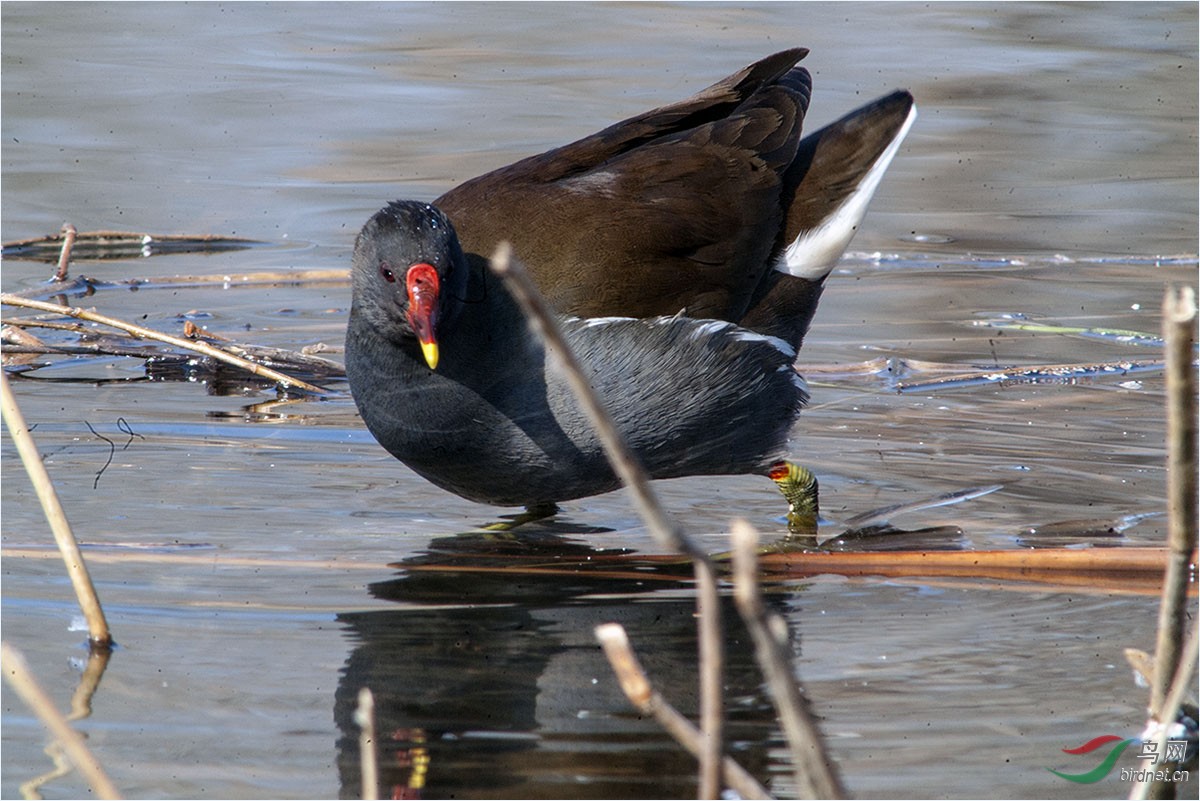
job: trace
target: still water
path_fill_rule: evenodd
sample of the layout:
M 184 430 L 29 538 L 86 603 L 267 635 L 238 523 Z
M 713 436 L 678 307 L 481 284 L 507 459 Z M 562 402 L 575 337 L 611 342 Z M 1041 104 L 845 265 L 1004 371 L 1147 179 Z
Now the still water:
M 1195 4 L 533 4 L 3 4 L 3 240 L 94 229 L 249 237 L 267 243 L 246 251 L 76 262 L 73 272 L 105 279 L 346 268 L 357 227 L 392 197 L 431 199 L 459 181 L 691 93 L 772 51 L 803 44 L 814 79 L 811 129 L 897 86 L 913 91 L 921 114 L 827 292 L 801 358 L 814 399 L 794 435 L 795 454 L 821 478 L 826 533 L 867 510 L 985 485 L 1002 489 L 963 504 L 897 515 L 903 529 L 940 528 L 921 547 L 1014 548 L 1037 544 L 1147 545 L 1163 540 L 1164 438 L 1159 306 L 1165 284 L 1197 281 L 1197 12 Z M 425 569 L 492 547 L 491 567 L 523 555 L 556 561 L 606 552 L 658 553 L 622 492 L 580 501 L 511 543 L 456 536 L 503 513 L 442 493 L 399 466 L 367 436 L 348 397 L 287 404 L 241 382 L 148 381 L 140 359 L 61 360 L 12 382 L 80 539 L 119 644 L 79 729 L 127 797 L 294 798 L 353 796 L 360 792 L 353 696 L 368 685 L 378 697 L 384 792 L 403 797 L 683 797 L 695 792 L 691 761 L 622 698 L 590 634 L 597 622 L 622 621 L 667 698 L 694 713 L 695 642 L 690 589 L 672 573 L 638 568 L 554 576 Z M 858 797 L 1125 797 L 1118 773 L 1086 786 L 1051 775 L 1093 768 L 1061 752 L 1103 733 L 1137 736 L 1147 700 L 1123 662 L 1123 647 L 1152 648 L 1156 598 L 1107 584 L 1089 588 L 979 581 L 818 577 L 773 585 L 770 599 L 790 623 L 795 663 L 849 790 Z M 3 638 L 22 650 L 53 698 L 67 709 L 86 657 L 72 593 L 8 434 L 3 439 Z M 342 343 L 349 286 L 326 284 L 107 289 L 73 302 L 177 334 L 186 320 L 238 341 L 293 349 Z M 743 634 L 728 609 L 730 750 L 776 794 L 792 793 L 781 740 Z M 777 536 L 784 510 L 769 481 L 735 478 L 662 482 L 662 500 L 715 552 L 734 513 Z M 52 769 L 41 724 L 4 688 L 1 796 Z M 1044 365 L 1134 365 L 1047 381 L 946 381 L 957 375 Z M 50 265 L 6 258 L 3 291 L 35 289 Z M 40 782 L 45 798 L 79 797 L 87 786 L 74 773 Z M 1066 522 L 1054 539 L 1026 531 Z

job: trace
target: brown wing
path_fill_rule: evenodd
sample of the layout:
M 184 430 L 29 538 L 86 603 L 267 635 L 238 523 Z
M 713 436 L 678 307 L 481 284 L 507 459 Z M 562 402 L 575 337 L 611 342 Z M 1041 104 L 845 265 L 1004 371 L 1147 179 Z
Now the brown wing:
M 509 239 L 552 304 L 562 312 L 587 316 L 672 314 L 685 308 L 689 315 L 736 320 L 746 307 L 779 242 L 783 219 L 783 176 L 795 157 L 812 84 L 806 70 L 793 66 L 808 51 L 794 50 L 770 56 L 684 101 L 639 115 L 578 141 L 463 183 L 434 202 L 453 219 L 465 250 L 486 256 L 503 239 Z

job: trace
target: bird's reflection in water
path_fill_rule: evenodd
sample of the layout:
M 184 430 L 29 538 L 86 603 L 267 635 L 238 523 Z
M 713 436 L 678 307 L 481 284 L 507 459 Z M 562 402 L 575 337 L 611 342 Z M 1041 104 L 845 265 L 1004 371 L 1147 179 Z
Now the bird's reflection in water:
M 362 797 L 355 706 L 358 689 L 369 686 L 375 697 L 382 797 L 477 798 L 695 797 L 695 763 L 650 720 L 640 718 L 622 694 L 591 632 L 596 624 L 616 621 L 625 626 L 651 678 L 671 703 L 694 719 L 697 707 L 695 610 L 688 565 L 640 566 L 634 557 L 592 549 L 553 535 L 515 538 L 483 535 L 435 542 L 427 553 L 404 564 L 397 578 L 368 587 L 373 596 L 395 602 L 397 608 L 342 614 L 340 619 L 356 642 L 340 679 L 334 706 L 340 735 L 337 747 L 342 797 Z M 742 624 L 725 598 L 727 738 L 733 755 L 765 784 L 769 779 L 769 748 L 778 744 L 777 728 Z

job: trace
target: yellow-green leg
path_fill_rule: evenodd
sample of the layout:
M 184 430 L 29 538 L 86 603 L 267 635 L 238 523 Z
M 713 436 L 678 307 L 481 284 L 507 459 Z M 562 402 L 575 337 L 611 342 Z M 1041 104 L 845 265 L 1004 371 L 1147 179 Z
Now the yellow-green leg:
M 558 512 L 558 507 L 553 503 L 539 504 L 526 507 L 525 511 L 509 518 L 489 525 L 483 526 L 481 530 L 502 532 L 509 531 L 522 525 L 553 516 Z
M 819 510 L 819 489 L 817 477 L 806 468 L 788 461 L 781 461 L 773 466 L 768 472 L 768 476 L 773 480 L 789 504 L 788 521 L 790 531 L 794 534 L 815 536 L 817 529 Z

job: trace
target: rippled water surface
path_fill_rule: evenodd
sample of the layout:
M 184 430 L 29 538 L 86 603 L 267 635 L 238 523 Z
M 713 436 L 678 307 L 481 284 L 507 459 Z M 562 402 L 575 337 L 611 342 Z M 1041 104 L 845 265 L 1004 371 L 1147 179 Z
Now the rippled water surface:
M 827 292 L 801 359 L 814 399 L 794 433 L 794 454 L 820 476 L 826 536 L 860 513 L 981 486 L 1001 489 L 965 503 L 894 514 L 895 526 L 928 533 L 858 547 L 1152 546 L 1164 538 L 1164 435 L 1159 306 L 1166 284 L 1197 282 L 1197 13 L 1195 4 L 339 5 L 3 4 L 3 241 L 54 234 L 65 220 L 85 229 L 248 237 L 265 243 L 244 251 L 76 261 L 71 270 L 102 280 L 346 269 L 357 227 L 392 197 L 431 199 L 459 181 L 695 91 L 772 51 L 804 44 L 814 78 L 811 129 L 897 86 L 913 91 L 921 114 Z M 567 504 L 558 519 L 529 526 L 516 541 L 457 536 L 504 513 L 439 492 L 394 461 L 367 435 L 341 382 L 332 400 L 283 402 L 237 375 L 151 382 L 140 358 L 61 359 L 11 380 L 80 539 L 119 645 L 78 727 L 127 797 L 351 797 L 361 792 L 353 698 L 366 685 L 378 698 L 384 791 L 397 797 L 678 797 L 695 793 L 692 762 L 622 698 L 590 633 L 597 622 L 622 621 L 666 697 L 694 714 L 694 601 L 678 570 L 616 559 L 611 569 L 523 572 L 531 557 L 541 565 L 660 553 L 621 492 Z M 1097 580 L 1089 585 L 829 575 L 773 583 L 770 602 L 789 620 L 795 663 L 849 790 L 858 797 L 1126 797 L 1119 773 L 1085 786 L 1052 775 L 1095 767 L 1062 752 L 1101 734 L 1138 735 L 1147 698 L 1123 661 L 1124 647 L 1152 648 L 1157 598 L 1139 585 Z M 188 320 L 233 340 L 291 349 L 325 343 L 339 360 L 350 289 L 340 281 L 104 289 L 71 302 L 176 334 Z M 87 662 L 71 588 L 7 432 L 3 444 L 3 639 L 20 648 L 55 701 L 67 709 Z M 726 609 L 730 751 L 777 794 L 793 793 L 781 739 L 745 636 Z M 663 502 L 716 552 L 735 513 L 777 537 L 784 509 L 769 481 L 733 478 L 661 482 Z M 52 770 L 42 726 L 5 687 L 0 795 Z M 52 265 L 7 257 L 3 291 L 35 290 Z M 45 798 L 80 797 L 88 787 L 75 774 L 39 780 Z

